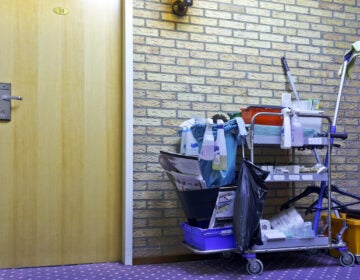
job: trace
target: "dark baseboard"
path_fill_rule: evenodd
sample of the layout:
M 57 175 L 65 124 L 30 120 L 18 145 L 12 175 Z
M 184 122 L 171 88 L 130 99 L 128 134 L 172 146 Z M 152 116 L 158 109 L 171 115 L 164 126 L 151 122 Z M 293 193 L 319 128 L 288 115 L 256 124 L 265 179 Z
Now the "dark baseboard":
M 155 264 L 165 263 L 178 262 L 182 262 L 199 260 L 210 259 L 216 257 L 218 258 L 220 256 L 214 256 L 213 254 L 207 255 L 186 254 L 182 255 L 161 256 L 147 257 L 135 258 L 133 260 L 133 265 Z

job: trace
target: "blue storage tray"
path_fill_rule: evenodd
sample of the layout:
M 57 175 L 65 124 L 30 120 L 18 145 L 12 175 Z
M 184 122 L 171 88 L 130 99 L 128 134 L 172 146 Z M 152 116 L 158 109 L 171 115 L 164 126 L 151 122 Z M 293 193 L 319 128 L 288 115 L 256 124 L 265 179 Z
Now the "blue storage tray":
M 203 228 L 192 226 L 185 222 L 182 226 L 184 234 L 184 239 L 187 244 L 204 251 L 217 250 L 234 249 L 236 248 L 236 244 L 234 236 L 232 227 L 213 228 L 211 229 Z

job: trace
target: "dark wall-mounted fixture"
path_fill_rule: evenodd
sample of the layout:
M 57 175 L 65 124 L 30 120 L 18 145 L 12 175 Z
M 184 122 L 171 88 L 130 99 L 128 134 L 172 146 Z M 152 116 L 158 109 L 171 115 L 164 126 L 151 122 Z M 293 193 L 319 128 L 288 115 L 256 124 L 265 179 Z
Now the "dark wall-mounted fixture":
M 172 10 L 175 15 L 182 16 L 186 15 L 188 8 L 188 7 L 193 5 L 193 1 L 191 0 L 177 0 L 173 3 L 172 8 Z

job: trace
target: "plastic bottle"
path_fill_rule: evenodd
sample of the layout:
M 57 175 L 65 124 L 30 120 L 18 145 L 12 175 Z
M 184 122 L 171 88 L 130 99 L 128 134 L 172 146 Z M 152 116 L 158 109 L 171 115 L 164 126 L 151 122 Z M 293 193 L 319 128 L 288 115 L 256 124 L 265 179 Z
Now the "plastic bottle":
M 210 161 L 214 159 L 214 137 L 212 129 L 213 121 L 212 119 L 207 119 L 206 122 L 206 126 L 205 133 L 204 133 L 202 146 L 200 154 L 200 159 L 206 160 Z
M 186 152 L 186 133 L 187 127 L 183 127 L 181 131 L 181 135 L 180 148 L 180 152 L 181 154 L 185 154 Z
M 302 227 L 302 238 L 313 238 L 314 236 L 314 232 L 312 228 L 312 223 L 311 221 L 307 221 L 306 223 L 305 221 Z
M 290 149 L 291 147 L 291 128 L 290 117 L 289 112 L 290 114 L 290 109 L 288 108 L 283 108 L 281 111 L 283 115 L 283 123 L 281 133 L 281 143 L 280 145 L 282 149 Z
M 291 119 L 291 145 L 294 147 L 300 147 L 304 145 L 303 127 L 297 115 L 295 114 L 294 114 Z
M 214 146 L 214 157 L 212 165 L 212 169 L 217 170 L 226 170 L 227 168 L 227 151 L 225 138 L 223 121 L 220 119 L 218 120 L 217 121 L 217 137 Z
M 186 144 L 185 153 L 186 155 L 197 156 L 199 155 L 199 147 L 197 142 L 192 133 L 191 128 L 187 127 L 186 132 Z
M 292 107 L 291 94 L 287 93 L 283 93 L 282 96 L 282 107 Z

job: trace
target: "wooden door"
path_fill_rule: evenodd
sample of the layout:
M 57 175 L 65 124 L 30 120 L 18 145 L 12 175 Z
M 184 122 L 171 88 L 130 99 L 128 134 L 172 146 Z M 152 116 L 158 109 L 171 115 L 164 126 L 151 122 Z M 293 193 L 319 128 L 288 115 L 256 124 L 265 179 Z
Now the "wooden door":
M 120 72 L 121 67 L 120 0 L 0 0 L 0 82 L 12 83 L 12 94 L 23 97 L 23 101 L 12 101 L 12 118 L 10 122 L 0 121 L 0 267 L 21 267 L 111 261 L 118 261 L 121 257 L 121 129 L 121 89 Z

